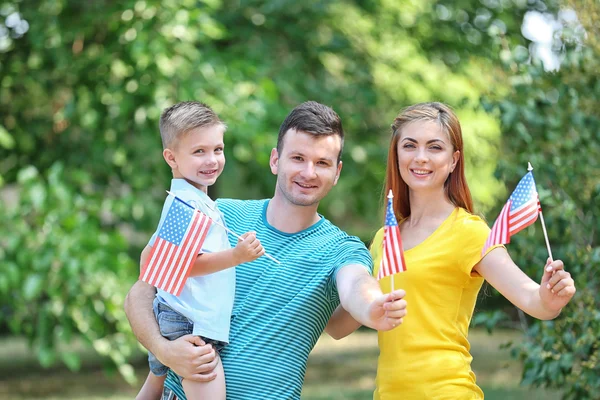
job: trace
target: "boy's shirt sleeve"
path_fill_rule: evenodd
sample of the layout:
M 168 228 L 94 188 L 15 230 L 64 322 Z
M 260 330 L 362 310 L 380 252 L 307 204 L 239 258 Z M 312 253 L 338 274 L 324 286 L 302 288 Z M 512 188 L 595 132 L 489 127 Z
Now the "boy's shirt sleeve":
M 147 245 L 147 246 L 152 247 L 162 226 L 167 215 L 169 209 L 174 199 L 173 197 L 169 195 L 166 199 L 164 203 L 157 229 L 151 237 Z

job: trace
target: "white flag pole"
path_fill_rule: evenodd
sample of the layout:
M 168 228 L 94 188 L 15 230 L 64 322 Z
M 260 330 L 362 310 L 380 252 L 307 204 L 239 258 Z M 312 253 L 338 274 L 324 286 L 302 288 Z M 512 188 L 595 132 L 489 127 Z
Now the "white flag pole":
M 240 235 L 237 234 L 222 224 L 215 220 L 211 218 L 212 222 L 221 227 L 233 235 L 240 240 L 244 241 L 243 240 Z M 197 212 L 201 212 L 201 211 L 180 199 L 174 194 L 171 192 L 167 190 L 166 192 L 170 195 L 181 201 L 191 207 Z M 265 252 L 264 255 L 265 256 L 278 264 L 282 264 L 278 260 L 273 257 Z
M 545 240 L 545 241 L 551 262 L 554 261 L 548 237 L 544 219 L 543 214 L 541 210 L 541 204 L 539 207 L 539 214 Z M 532 171 L 534 169 L 533 168 L 530 162 L 528 162 L 528 171 Z M 538 202 L 540 201 L 539 198 L 539 193 L 538 196 Z M 537 193 L 537 188 L 536 191 Z
M 392 273 L 391 276 L 391 291 L 394 291 L 394 286 L 395 288 L 394 281 L 394 273 Z M 387 198 L 389 199 L 393 199 L 393 193 L 391 189 L 390 188 Z M 386 208 L 386 214 L 387 212 L 387 206 Z

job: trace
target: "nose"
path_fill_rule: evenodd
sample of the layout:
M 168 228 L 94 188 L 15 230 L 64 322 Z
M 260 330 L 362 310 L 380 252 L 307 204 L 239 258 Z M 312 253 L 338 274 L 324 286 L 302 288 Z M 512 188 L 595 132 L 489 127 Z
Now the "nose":
M 208 165 L 214 165 L 217 163 L 217 159 L 215 154 L 211 152 L 210 152 L 206 161 Z
M 418 149 L 415 157 L 415 161 L 422 163 L 427 162 L 428 160 L 428 153 L 427 155 L 426 149 Z
M 313 179 L 317 177 L 315 165 L 311 162 L 307 162 L 301 172 L 303 177 L 307 179 Z

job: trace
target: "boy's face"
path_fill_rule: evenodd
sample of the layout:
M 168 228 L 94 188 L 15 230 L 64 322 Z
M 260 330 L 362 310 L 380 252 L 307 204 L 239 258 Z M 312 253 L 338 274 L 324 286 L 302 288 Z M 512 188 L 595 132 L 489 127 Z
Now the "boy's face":
M 207 187 L 213 185 L 222 172 L 225 164 L 223 136 L 225 128 L 221 125 L 215 125 L 213 126 L 197 128 L 190 131 L 178 139 L 171 148 L 168 148 L 163 151 L 163 156 L 172 169 L 174 178 L 181 178 L 186 179 L 192 185 L 206 193 Z
M 272 172 L 277 175 L 277 186 L 276 195 L 281 194 L 291 204 L 302 206 L 310 206 L 317 205 L 337 183 L 343 163 L 337 161 L 341 146 L 340 137 L 336 135 L 322 136 L 316 137 L 310 134 L 299 131 L 289 130 L 284 137 L 280 155 L 276 149 L 272 150 L 270 162 Z

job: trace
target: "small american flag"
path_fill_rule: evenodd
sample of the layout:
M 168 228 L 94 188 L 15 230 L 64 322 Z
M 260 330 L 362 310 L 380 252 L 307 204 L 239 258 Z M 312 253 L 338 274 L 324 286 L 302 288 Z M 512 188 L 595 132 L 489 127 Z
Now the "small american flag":
M 392 199 L 391 189 L 388 198 L 388 202 L 386 214 L 386 218 L 384 228 L 383 251 L 383 255 L 377 278 L 378 280 L 390 275 L 401 272 L 406 271 L 406 264 L 404 259 L 403 250 L 399 227 L 393 210 Z
M 494 245 L 510 243 L 510 237 L 535 222 L 541 212 L 541 208 L 532 172 L 530 170 L 521 180 L 502 209 L 492 228 L 489 236 L 482 251 L 482 257 L 488 249 Z
M 167 292 L 179 296 L 208 232 L 212 221 L 209 217 L 184 202 L 176 196 L 168 211 L 146 263 L 142 269 L 139 279 Z

